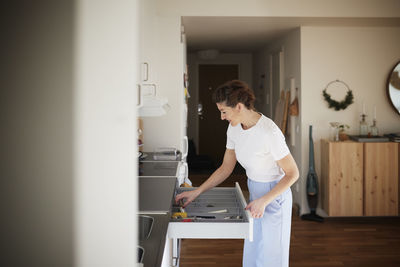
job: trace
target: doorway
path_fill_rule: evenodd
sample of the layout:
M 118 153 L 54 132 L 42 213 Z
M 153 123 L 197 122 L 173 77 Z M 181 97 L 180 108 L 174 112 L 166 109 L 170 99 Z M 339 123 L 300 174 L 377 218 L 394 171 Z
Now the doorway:
M 209 156 L 217 167 L 221 165 L 225 151 L 226 139 L 226 132 L 228 125 L 228 121 L 222 121 L 221 118 L 220 113 L 212 99 L 212 94 L 216 88 L 227 81 L 237 79 L 239 78 L 239 66 L 236 64 L 223 65 L 215 64 L 200 64 L 198 70 L 199 76 L 199 103 L 203 106 L 202 115 L 199 115 L 199 154 L 205 155 Z

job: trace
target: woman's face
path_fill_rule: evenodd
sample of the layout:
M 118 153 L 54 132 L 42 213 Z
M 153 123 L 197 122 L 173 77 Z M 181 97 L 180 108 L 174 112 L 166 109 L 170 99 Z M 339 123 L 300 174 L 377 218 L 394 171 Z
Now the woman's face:
M 221 113 L 221 120 L 227 120 L 232 126 L 236 126 L 240 121 L 239 120 L 239 108 L 237 104 L 237 106 L 233 108 L 225 105 L 225 103 L 216 103 L 217 107 Z

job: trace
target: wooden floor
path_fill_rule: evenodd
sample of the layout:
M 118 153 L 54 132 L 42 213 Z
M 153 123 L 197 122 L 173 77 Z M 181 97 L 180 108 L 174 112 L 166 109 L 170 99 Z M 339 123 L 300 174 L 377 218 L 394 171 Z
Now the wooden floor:
M 298 216 L 293 215 L 292 224 L 290 258 L 290 267 L 329 266 L 377 266 L 381 267 L 394 266 L 400 266 L 400 217 L 382 218 L 337 218 L 329 219 L 322 223 L 301 220 Z M 243 240 L 223 240 L 187 239 L 182 241 L 181 258 L 181 267 L 196 266 L 241 266 L 243 244 Z M 200 181 L 199 176 L 191 180 L 196 187 Z M 227 185 L 232 182 L 228 180 Z
M 400 218 L 383 218 L 337 219 L 327 220 L 323 223 L 303 221 L 297 216 L 293 216 L 292 227 L 290 254 L 290 267 L 326 266 L 377 266 L 381 267 L 400 266 Z M 243 244 L 243 240 L 223 240 L 187 239 L 182 241 L 181 258 L 181 267 L 194 266 L 241 266 Z

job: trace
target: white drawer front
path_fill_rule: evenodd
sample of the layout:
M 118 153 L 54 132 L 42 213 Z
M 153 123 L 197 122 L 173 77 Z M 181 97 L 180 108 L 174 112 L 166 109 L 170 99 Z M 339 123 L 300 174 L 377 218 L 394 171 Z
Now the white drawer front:
M 250 214 L 245 208 L 247 204 L 238 182 L 234 188 L 222 187 L 216 187 L 201 195 L 193 202 L 186 207 L 188 218 L 194 219 L 189 222 L 185 222 L 181 219 L 172 220 L 169 224 L 168 231 L 169 238 L 196 238 L 200 239 L 205 238 L 215 239 L 219 238 L 240 239 L 253 239 L 253 219 Z M 190 188 L 179 188 L 178 191 L 193 190 Z M 215 211 L 224 211 L 215 213 Z

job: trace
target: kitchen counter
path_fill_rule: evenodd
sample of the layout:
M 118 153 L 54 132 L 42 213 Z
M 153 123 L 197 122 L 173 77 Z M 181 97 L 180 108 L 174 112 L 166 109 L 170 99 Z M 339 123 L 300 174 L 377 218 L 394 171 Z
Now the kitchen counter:
M 140 213 L 165 213 L 169 212 L 173 203 L 174 194 L 177 183 L 177 177 L 139 177 L 139 209 Z
M 145 267 L 161 266 L 164 249 L 170 217 L 170 213 L 165 214 L 140 214 L 150 217 L 154 219 L 150 234 L 148 238 L 144 238 L 139 240 L 139 244 L 144 250 L 143 258 L 142 261 Z
M 176 161 L 143 161 L 138 163 L 138 173 L 139 177 L 174 177 L 176 178 L 178 174 L 178 167 L 180 163 Z
M 174 266 L 179 264 L 179 247 L 180 239 L 185 238 L 209 238 L 216 239 L 221 238 L 248 239 L 252 242 L 253 234 L 253 220 L 249 211 L 245 209 L 247 203 L 244 197 L 241 189 L 238 183 L 233 187 L 219 187 L 213 188 L 205 192 L 185 208 L 188 217 L 184 219 L 179 217 L 171 218 L 172 213 L 180 211 L 179 205 L 174 205 L 174 195 L 187 190 L 193 190 L 196 188 L 189 188 L 177 187 L 177 178 L 165 177 L 139 177 L 140 198 L 139 205 L 142 216 L 139 224 L 140 244 L 145 250 L 144 257 L 144 267 L 155 266 L 159 267 L 160 263 L 168 265 L 171 261 Z M 150 225 L 155 228 L 150 231 Z M 144 215 L 150 216 L 144 219 Z M 152 233 L 147 237 L 149 231 Z M 153 224 L 148 222 L 153 220 Z
M 161 266 L 162 260 L 170 218 L 171 207 L 174 200 L 174 194 L 177 183 L 177 177 L 139 177 L 139 212 L 138 219 L 140 216 L 149 217 L 153 219 L 151 227 L 144 227 L 141 229 L 141 223 L 145 224 L 139 220 L 139 244 L 144 250 L 143 259 L 142 261 L 145 267 Z M 143 233 L 147 233 L 149 230 L 149 235 L 143 235 Z

